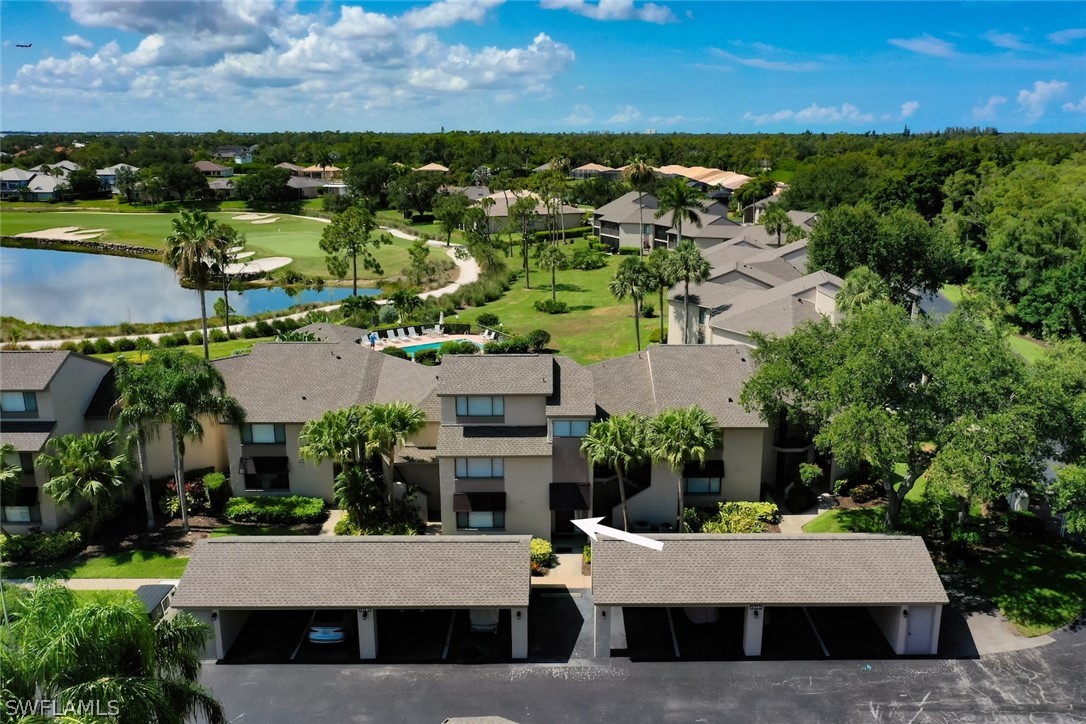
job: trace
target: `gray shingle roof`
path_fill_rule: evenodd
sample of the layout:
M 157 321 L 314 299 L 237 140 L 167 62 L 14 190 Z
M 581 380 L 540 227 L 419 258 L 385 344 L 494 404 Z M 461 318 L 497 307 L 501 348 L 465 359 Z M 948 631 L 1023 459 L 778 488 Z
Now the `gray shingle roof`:
M 656 413 L 651 377 L 647 360 L 647 351 L 641 352 L 597 363 L 589 367 L 593 375 L 596 392 L 596 405 L 610 415 L 624 414 L 630 412 L 651 415 Z
M 839 277 L 824 271 L 818 271 L 782 284 L 769 290 L 749 293 L 735 298 L 729 308 L 713 316 L 709 323 L 711 327 L 746 334 L 751 330 L 780 335 L 787 334 L 803 322 L 820 318 L 811 295 L 815 289 L 822 287 L 835 292 L 841 288 L 843 281 Z
M 552 454 L 551 444 L 548 439 L 546 426 L 454 425 L 442 425 L 439 431 L 437 451 L 437 457 L 458 457 L 481 456 L 506 457 L 548 457 Z
M 350 326 L 328 323 L 322 323 L 318 322 L 299 327 L 297 331 L 303 333 L 307 332 L 326 342 L 338 342 L 358 344 L 365 339 L 370 331 Z
M 75 353 L 64 350 L 58 351 L 0 351 L 0 389 L 7 391 L 44 391 L 66 360 Z M 109 363 L 85 356 L 85 358 L 108 367 Z
M 529 354 L 510 354 L 506 355 L 454 355 L 444 358 L 439 369 L 437 395 L 549 395 L 553 393 L 553 364 L 551 355 Z
M 18 452 L 39 452 L 48 440 L 56 423 L 55 421 L 37 420 L 4 420 L 0 426 L 0 445 L 11 444 Z
M 654 223 L 653 215 L 658 208 L 658 201 L 656 197 L 647 193 L 642 194 L 642 210 L 638 210 L 638 191 L 632 191 L 596 209 L 593 216 L 607 222 L 616 223 L 638 223 L 643 212 L 645 223 Z
M 181 609 L 237 608 L 416 608 L 527 607 L 530 590 L 529 566 L 530 536 L 440 536 L 311 537 L 253 537 L 208 539 L 197 542 L 172 604 Z
M 551 416 L 584 416 L 591 417 L 595 415 L 596 409 L 594 380 L 590 370 L 563 356 L 554 356 L 554 392 L 547 400 L 546 415 Z
M 609 538 L 593 544 L 592 587 L 596 605 L 688 606 L 743 605 L 854 605 L 947 604 L 947 596 L 921 538 L 915 537 L 852 534 L 787 536 L 776 534 L 742 535 L 671 535 L 651 536 L 665 542 L 661 552 Z

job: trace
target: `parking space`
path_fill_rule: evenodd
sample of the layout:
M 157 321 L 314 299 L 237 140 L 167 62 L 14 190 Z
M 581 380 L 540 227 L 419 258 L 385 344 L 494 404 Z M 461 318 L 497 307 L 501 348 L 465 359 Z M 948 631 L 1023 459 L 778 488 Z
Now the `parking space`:
M 246 664 L 289 663 L 292 655 L 302 638 L 312 614 L 312 610 L 262 610 L 253 612 L 233 644 L 227 652 L 221 663 L 236 664 Z
M 586 659 L 592 657 L 591 625 L 592 607 L 590 592 L 570 591 L 564 587 L 535 587 L 531 594 L 529 614 L 529 659 L 534 662 L 547 663 L 566 663 L 573 658 Z
M 671 608 L 672 619 L 681 659 L 701 661 L 724 660 L 733 660 L 743 658 L 742 642 L 743 632 L 743 609 L 735 607 L 724 607 L 720 608 Z
M 624 607 L 623 612 L 627 646 L 626 654 L 633 661 L 675 660 L 674 646 L 666 608 L 646 607 Z
M 376 612 L 376 622 L 378 637 L 378 663 L 437 663 L 441 661 L 449 635 L 450 624 L 453 614 L 453 610 L 433 609 L 424 610 L 416 609 L 397 610 L 393 609 L 383 609 Z
M 895 653 L 867 609 L 863 607 L 809 607 L 808 612 L 831 658 L 840 659 L 856 659 L 893 658 Z
M 825 655 L 802 607 L 795 606 L 787 607 L 765 607 L 763 613 L 765 617 L 762 635 L 762 658 L 788 660 L 805 659 L 824 659 Z
M 468 611 L 456 611 L 448 656 L 445 662 L 459 664 L 472 664 L 505 663 L 510 661 L 511 629 L 509 610 L 500 611 L 497 631 L 473 631 Z

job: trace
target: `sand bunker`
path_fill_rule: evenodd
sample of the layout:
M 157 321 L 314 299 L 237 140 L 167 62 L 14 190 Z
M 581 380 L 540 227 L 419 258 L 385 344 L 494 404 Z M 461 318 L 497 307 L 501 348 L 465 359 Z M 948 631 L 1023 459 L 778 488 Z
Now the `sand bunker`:
M 227 253 L 233 254 L 244 251 L 244 246 L 236 246 L 229 249 Z
M 231 275 L 244 274 L 254 274 L 273 270 L 287 265 L 291 263 L 292 259 L 288 257 L 271 257 L 262 259 L 227 265 L 224 269 L 224 273 Z
M 271 216 L 270 214 L 263 214 L 247 213 L 238 215 L 232 217 L 232 220 L 245 221 L 254 221 L 267 218 Z
M 280 217 L 275 217 L 271 218 L 266 218 L 252 221 L 253 224 L 269 224 L 277 222 L 280 220 Z
M 65 241 L 79 241 L 97 238 L 107 230 L 103 229 L 95 229 L 79 231 L 80 227 L 74 226 L 68 227 L 59 227 L 33 232 L 28 232 L 16 235 L 17 238 L 24 238 L 43 239 Z
M 256 252 L 254 251 L 248 251 L 246 252 L 236 253 L 232 256 L 234 260 L 246 259 L 255 256 Z

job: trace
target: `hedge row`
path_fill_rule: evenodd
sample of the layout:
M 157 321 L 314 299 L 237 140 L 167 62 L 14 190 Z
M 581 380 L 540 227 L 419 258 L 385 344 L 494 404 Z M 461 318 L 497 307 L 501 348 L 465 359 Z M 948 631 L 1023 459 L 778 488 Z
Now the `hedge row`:
M 327 517 L 326 504 L 323 499 L 300 496 L 274 497 L 232 497 L 227 501 L 224 511 L 224 516 L 232 522 L 289 525 L 322 522 Z

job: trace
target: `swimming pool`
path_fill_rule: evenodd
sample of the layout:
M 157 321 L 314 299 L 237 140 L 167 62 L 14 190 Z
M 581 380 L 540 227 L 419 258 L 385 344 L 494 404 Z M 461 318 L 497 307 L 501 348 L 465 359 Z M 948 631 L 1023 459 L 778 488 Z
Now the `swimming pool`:
M 440 341 L 401 347 L 402 350 L 412 356 L 416 352 L 433 349 L 437 349 L 447 342 L 469 342 L 481 348 L 482 345 L 469 339 L 459 338 L 453 338 Z

